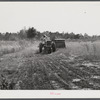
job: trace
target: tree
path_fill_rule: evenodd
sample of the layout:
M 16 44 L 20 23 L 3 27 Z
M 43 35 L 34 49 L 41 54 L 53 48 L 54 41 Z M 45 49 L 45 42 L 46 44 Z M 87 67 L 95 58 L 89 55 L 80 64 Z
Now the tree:
M 88 39 L 89 37 L 87 33 L 85 33 L 84 36 L 85 39 Z
M 36 39 L 40 39 L 42 35 L 42 32 L 41 34 L 38 30 L 37 33 L 35 37 Z
M 20 32 L 18 34 L 18 36 L 22 39 L 28 38 L 27 37 L 27 33 L 26 29 L 24 29 L 20 30 Z
M 80 39 L 84 39 L 84 35 L 83 37 L 82 33 L 79 34 L 80 38 Z
M 4 38 L 5 40 L 9 40 L 11 33 L 7 32 L 6 32 L 4 36 Z
M 0 40 L 3 40 L 3 36 L 1 32 L 0 33 Z
M 70 36 L 70 39 L 74 39 L 75 35 L 72 31 L 69 36 Z
M 68 32 L 64 34 L 64 38 L 67 39 L 69 38 L 69 33 Z
M 27 31 L 27 38 L 34 38 L 36 36 L 37 32 L 37 31 L 33 26 L 31 29 L 30 27 Z
M 76 34 L 74 37 L 74 39 L 79 39 L 80 38 L 80 34 Z
M 55 40 L 56 36 L 55 33 L 51 33 L 50 31 L 49 35 L 51 40 Z

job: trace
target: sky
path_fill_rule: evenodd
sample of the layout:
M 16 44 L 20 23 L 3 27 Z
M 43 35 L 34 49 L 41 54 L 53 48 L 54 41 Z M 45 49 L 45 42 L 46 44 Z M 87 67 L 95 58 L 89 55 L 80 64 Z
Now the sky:
M 56 32 L 56 31 L 61 32 L 73 32 L 77 34 L 82 33 L 82 34 L 86 33 L 90 35 L 100 35 L 100 2 L 70 2 L 66 1 L 68 2 L 0 2 L 0 32 L 17 32 L 25 27 L 26 27 L 27 30 L 29 27 L 33 27 L 37 29 L 37 30 L 41 32 L 45 31 L 49 31 Z

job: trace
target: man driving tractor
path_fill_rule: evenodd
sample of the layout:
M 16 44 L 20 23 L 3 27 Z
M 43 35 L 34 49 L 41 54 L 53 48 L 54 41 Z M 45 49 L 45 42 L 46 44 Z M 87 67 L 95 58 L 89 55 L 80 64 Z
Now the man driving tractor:
M 43 35 L 41 38 L 41 41 L 44 45 L 46 41 L 50 41 L 50 39 L 47 35 Z

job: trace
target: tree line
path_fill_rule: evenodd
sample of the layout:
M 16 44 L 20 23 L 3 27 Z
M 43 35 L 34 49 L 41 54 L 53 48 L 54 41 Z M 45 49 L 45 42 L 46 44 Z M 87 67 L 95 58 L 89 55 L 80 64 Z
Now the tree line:
M 73 32 L 70 33 L 66 32 L 67 33 L 61 32 L 62 33 L 58 32 L 52 32 L 48 31 L 42 32 L 37 31 L 34 27 L 31 27 L 27 29 L 21 29 L 19 32 L 15 33 L 8 32 L 4 33 L 0 33 L 0 40 L 12 40 L 27 39 L 38 39 L 39 40 L 43 34 L 45 34 L 51 38 L 51 40 L 59 38 L 67 39 L 72 40 L 80 40 L 78 39 L 85 40 L 91 40 L 96 41 L 94 40 L 100 39 L 100 36 L 95 36 L 97 35 L 89 36 L 86 32 L 83 36 L 80 32 L 80 34 L 76 34 Z

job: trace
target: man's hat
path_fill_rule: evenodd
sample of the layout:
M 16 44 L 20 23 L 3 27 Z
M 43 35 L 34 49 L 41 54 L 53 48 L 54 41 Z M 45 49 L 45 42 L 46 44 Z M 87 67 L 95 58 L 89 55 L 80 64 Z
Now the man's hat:
M 44 37 L 46 37 L 45 33 L 43 36 Z

